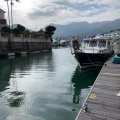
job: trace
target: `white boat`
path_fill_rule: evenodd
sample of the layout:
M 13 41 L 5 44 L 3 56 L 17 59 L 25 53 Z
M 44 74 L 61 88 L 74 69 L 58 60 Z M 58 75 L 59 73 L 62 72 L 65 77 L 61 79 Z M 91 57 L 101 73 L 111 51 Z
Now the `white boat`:
M 60 46 L 67 46 L 67 41 L 63 39 L 61 40 L 60 41 Z
M 59 41 L 58 41 L 54 39 L 53 38 L 52 45 L 53 46 L 59 46 Z
M 114 52 L 113 51 L 111 47 L 111 44 L 109 39 L 102 39 L 98 38 L 100 39 L 87 39 L 83 40 L 83 41 L 80 46 L 79 41 L 75 40 L 74 39 L 72 43 L 74 44 L 73 45 L 74 53 L 75 57 L 79 64 L 81 68 L 91 67 L 92 66 L 96 66 L 103 65 Z

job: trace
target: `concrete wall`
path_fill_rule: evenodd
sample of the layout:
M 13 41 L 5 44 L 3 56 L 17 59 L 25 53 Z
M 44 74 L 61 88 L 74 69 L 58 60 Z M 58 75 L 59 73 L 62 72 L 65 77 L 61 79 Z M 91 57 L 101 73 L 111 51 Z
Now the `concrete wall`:
M 19 51 L 17 52 L 22 51 L 26 51 L 30 52 L 35 51 L 50 50 L 51 50 L 52 46 L 51 45 L 51 40 L 49 39 L 44 38 L 38 39 L 32 38 L 34 39 L 30 38 L 24 38 L 16 37 L 12 39 L 14 40 L 9 40 L 12 42 L 8 42 L 8 38 L 2 37 L 0 37 L 0 53 L 5 52 L 11 51 L 12 50 L 16 52 Z

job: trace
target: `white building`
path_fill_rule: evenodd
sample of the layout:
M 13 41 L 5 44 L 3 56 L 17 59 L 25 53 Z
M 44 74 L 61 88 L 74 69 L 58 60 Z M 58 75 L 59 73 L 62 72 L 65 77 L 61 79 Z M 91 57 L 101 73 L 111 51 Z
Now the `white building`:
M 6 25 L 5 12 L 5 11 L 0 8 L 0 28 L 5 25 Z
M 5 19 L 5 14 L 4 16 L 5 11 L 0 8 L 0 19 Z

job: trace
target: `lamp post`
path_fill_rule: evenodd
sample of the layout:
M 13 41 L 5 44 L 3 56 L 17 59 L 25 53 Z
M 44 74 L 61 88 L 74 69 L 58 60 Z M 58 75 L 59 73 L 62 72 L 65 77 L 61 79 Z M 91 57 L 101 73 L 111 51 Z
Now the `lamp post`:
M 9 4 L 9 0 L 5 0 L 7 3 L 8 15 L 8 24 L 10 30 L 10 11 Z M 8 43 L 7 48 L 8 46 L 8 52 L 11 48 L 11 44 L 9 43 L 11 42 L 10 39 L 11 41 L 10 34 L 9 32 L 8 35 Z
M 10 50 L 13 50 L 13 10 L 12 9 L 13 5 L 13 1 L 19 2 L 19 0 L 9 0 L 5 0 L 7 3 L 8 13 L 8 17 L 9 27 L 9 29 L 11 25 L 11 31 L 8 37 L 8 48 L 10 48 Z M 10 1 L 10 3 L 11 11 L 9 8 L 9 1 Z
M 13 26 L 13 12 L 12 12 L 13 0 L 11 0 L 10 4 L 11 6 L 11 32 L 12 34 Z
M 5 0 L 7 3 L 8 15 L 8 23 L 10 29 L 10 14 L 9 9 L 9 5 L 8 1 L 10 0 Z
M 14 6 L 13 1 L 20 2 L 19 0 L 10 0 L 11 10 L 11 35 L 13 32 L 13 4 Z

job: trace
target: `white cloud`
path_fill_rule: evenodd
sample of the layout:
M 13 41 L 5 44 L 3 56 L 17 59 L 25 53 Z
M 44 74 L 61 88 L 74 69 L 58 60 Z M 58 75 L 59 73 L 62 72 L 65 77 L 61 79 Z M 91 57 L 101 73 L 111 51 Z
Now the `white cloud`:
M 100 21 L 98 22 L 103 21 L 109 21 L 114 20 L 120 18 L 120 14 L 118 13 L 120 13 L 120 9 L 116 9 L 112 11 L 107 11 L 98 15 L 95 15 L 95 17 L 89 17 L 88 23 L 89 22 L 93 22 Z M 86 19 L 88 19 L 87 17 Z
M 104 21 L 109 20 L 113 20 L 119 18 L 120 18 L 120 0 L 97 0 L 20 0 L 20 3 L 18 3 L 14 1 L 13 12 L 14 23 L 18 23 L 23 25 L 31 29 L 36 29 L 36 26 L 39 30 L 42 27 L 51 23 L 64 24 L 66 24 L 72 22 L 86 21 L 91 22 Z M 7 17 L 7 6 L 5 1 L 4 0 L 0 0 L 0 8 L 4 9 L 6 12 L 6 19 Z

